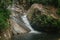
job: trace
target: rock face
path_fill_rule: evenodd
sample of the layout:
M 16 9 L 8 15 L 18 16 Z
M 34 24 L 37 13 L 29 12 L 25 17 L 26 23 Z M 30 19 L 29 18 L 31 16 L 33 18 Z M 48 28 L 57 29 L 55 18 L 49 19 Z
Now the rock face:
M 21 19 L 22 14 L 23 14 L 22 10 L 18 7 L 14 7 L 16 6 L 10 8 L 12 14 L 10 16 L 10 21 L 11 27 L 13 34 L 15 34 L 26 33 L 30 31 L 25 25 L 23 21 Z
M 23 27 L 17 23 L 15 22 L 17 21 L 11 20 L 11 28 L 14 34 L 16 34 L 20 33 L 18 34 L 23 33 L 27 33 L 28 31 Z

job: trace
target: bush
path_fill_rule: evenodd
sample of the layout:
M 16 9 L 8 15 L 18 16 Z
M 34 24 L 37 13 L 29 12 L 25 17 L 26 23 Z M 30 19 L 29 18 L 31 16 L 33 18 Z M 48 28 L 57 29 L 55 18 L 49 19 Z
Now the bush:
M 58 14 L 60 17 L 60 8 L 58 8 L 57 12 L 57 16 Z
M 4 9 L 0 10 L 0 30 L 2 30 L 8 27 L 9 25 L 7 21 L 9 20 L 6 20 L 10 18 L 9 17 L 10 13 L 7 9 L 3 10 Z
M 0 31 L 4 30 L 5 29 L 9 26 L 8 21 L 10 13 L 10 12 L 7 8 L 11 1 L 4 0 L 0 0 Z
M 41 31 L 46 31 L 47 30 L 49 32 L 53 32 L 51 31 L 56 32 L 54 31 L 58 32 L 59 31 L 56 31 L 60 29 L 60 19 L 55 19 L 50 16 L 44 15 L 42 15 L 39 13 L 34 14 L 36 13 L 32 14 L 32 17 L 30 21 L 31 26 L 36 30 Z
M 56 7 L 58 7 L 59 4 L 60 6 L 60 1 L 59 3 L 60 0 L 28 0 L 28 2 L 32 3 L 30 4 L 36 3 L 40 3 L 46 5 L 52 5 Z

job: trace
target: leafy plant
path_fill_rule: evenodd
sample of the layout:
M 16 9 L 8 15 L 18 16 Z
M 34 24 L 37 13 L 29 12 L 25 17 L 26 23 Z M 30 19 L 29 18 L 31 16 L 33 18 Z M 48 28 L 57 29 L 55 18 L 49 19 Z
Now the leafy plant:
M 44 30 L 44 31 L 49 30 L 47 31 L 52 31 L 55 30 L 53 31 L 59 30 L 60 26 L 60 19 L 58 19 L 58 20 L 53 18 L 53 17 L 45 15 L 42 15 L 39 13 L 34 14 L 36 13 L 32 14 L 32 17 L 30 21 L 31 26 L 35 29 L 39 31 Z
M 58 14 L 60 17 L 60 8 L 58 8 L 57 12 L 57 16 Z
M 46 5 L 52 5 L 56 7 L 58 7 L 60 4 L 60 0 L 29 0 L 27 1 L 33 4 L 34 3 L 40 3 Z
M 0 31 L 4 30 L 5 29 L 9 26 L 8 21 L 10 13 L 10 12 L 7 8 L 10 3 L 8 3 L 12 1 L 6 0 L 0 0 Z

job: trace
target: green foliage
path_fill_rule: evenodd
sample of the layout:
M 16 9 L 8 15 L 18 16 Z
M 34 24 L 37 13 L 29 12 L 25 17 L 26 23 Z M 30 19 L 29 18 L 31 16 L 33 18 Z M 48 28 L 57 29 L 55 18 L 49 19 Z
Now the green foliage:
M 58 6 L 60 3 L 60 2 L 57 1 L 60 1 L 60 0 L 28 0 L 28 2 L 33 3 L 41 3 L 45 5 L 52 5 L 56 7 L 58 7 Z
M 9 26 L 8 21 L 10 13 L 11 12 L 7 9 L 8 5 L 12 2 L 10 0 L 0 0 L 0 31 L 5 29 Z
M 41 15 L 40 13 L 37 13 L 37 14 L 32 14 L 32 17 L 30 21 L 30 23 L 31 23 L 32 27 L 39 31 L 39 30 L 43 30 L 46 31 L 47 30 L 49 31 L 49 28 L 52 28 L 50 29 L 50 32 L 51 30 L 53 31 L 53 30 L 55 30 L 57 29 L 60 28 L 60 19 L 57 20 L 57 19 L 55 19 L 52 17 L 51 16 Z M 55 29 L 55 28 L 57 28 Z M 44 29 L 45 29 L 45 30 Z
M 9 5 L 10 4 L 12 3 L 12 0 L 0 0 L 0 8 L 7 8 Z
M 4 9 L 0 10 L 0 30 L 2 30 L 8 27 L 9 25 L 7 21 L 8 17 L 9 18 L 10 13 L 7 9 L 3 10 Z
M 60 7 L 60 0 L 58 0 L 58 7 Z
M 57 16 L 58 14 L 60 17 L 60 8 L 58 8 L 57 12 Z

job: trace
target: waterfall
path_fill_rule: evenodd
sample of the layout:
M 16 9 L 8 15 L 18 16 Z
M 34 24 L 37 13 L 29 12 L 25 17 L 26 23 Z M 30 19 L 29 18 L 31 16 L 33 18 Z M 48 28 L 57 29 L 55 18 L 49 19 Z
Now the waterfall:
M 21 15 L 21 18 L 25 25 L 25 26 L 31 30 L 29 33 L 41 33 L 37 31 L 32 28 L 27 18 L 27 17 L 26 13 L 22 13 L 25 15 Z M 18 8 L 14 6 L 14 2 L 13 1 L 13 5 L 11 9 L 9 5 L 8 10 L 9 8 L 12 12 L 17 11 L 18 11 Z M 17 20 L 15 19 L 13 20 L 17 21 L 18 20 L 19 22 L 20 20 L 17 19 Z M 14 14 L 14 13 L 13 12 L 13 14 Z
M 29 33 L 41 33 L 39 32 L 34 30 L 31 26 L 27 18 L 27 15 L 24 13 L 23 17 L 22 15 L 21 17 L 26 26 L 31 30 Z

